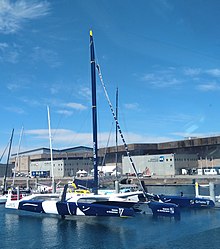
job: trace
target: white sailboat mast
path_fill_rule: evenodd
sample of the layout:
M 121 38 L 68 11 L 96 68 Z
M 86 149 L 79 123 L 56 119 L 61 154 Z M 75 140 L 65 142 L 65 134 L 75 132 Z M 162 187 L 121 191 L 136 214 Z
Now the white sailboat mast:
M 50 113 L 49 106 L 47 106 L 48 118 L 48 123 L 49 133 L 50 149 L 51 164 L 51 168 L 52 184 L 52 192 L 55 193 L 55 187 L 54 176 L 53 161 L 53 156 L 52 147 L 52 143 L 51 128 L 50 117 Z
M 22 126 L 20 134 L 18 148 L 16 157 L 16 161 L 15 166 L 13 172 L 13 181 L 12 186 L 14 186 L 15 179 L 15 175 L 17 170 L 20 171 L 20 164 L 19 155 L 21 143 L 21 141 L 23 133 L 24 127 Z

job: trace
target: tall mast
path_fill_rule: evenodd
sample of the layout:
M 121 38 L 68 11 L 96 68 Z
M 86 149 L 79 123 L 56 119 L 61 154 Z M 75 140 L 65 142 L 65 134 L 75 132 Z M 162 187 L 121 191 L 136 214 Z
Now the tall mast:
M 115 162 L 116 160 L 116 178 L 118 178 L 118 127 L 116 123 L 116 132 L 115 137 L 116 135 L 115 139 L 116 137 L 116 154 L 115 158 L 116 156 Z M 116 118 L 118 121 L 118 88 L 117 86 L 116 93 Z
M 47 106 L 48 120 L 49 137 L 50 146 L 50 150 L 51 164 L 51 168 L 52 184 L 52 193 L 55 193 L 55 186 L 54 175 L 53 160 L 52 146 L 52 142 L 51 129 L 50 117 L 50 113 L 49 106 Z
M 91 74 L 92 94 L 92 114 L 93 134 L 93 156 L 94 176 L 94 187 L 93 191 L 96 195 L 98 192 L 98 154 L 97 135 L 97 115 L 96 96 L 96 68 L 95 57 L 94 46 L 92 30 L 90 30 L 90 56 L 91 70 Z
M 118 193 L 119 193 L 119 188 L 118 173 L 118 127 L 116 122 L 115 134 L 116 148 L 115 160 L 116 166 L 116 175 L 115 188 L 115 192 Z M 116 118 L 118 121 L 118 88 L 117 86 L 116 93 Z
M 5 173 L 4 180 L 4 186 L 3 184 L 4 188 L 5 193 L 7 191 L 6 180 L 7 174 L 9 163 L 10 156 L 12 143 L 14 131 L 14 130 L 13 128 L 10 140 L 9 149 L 8 153 L 7 162 Z
M 23 133 L 23 128 L 24 130 L 23 126 L 22 126 L 19 139 L 18 149 L 16 158 L 15 162 L 15 166 L 13 172 L 13 179 L 12 186 L 14 186 L 15 179 L 15 175 L 17 171 L 20 171 L 20 164 L 19 155 L 21 143 L 21 141 Z

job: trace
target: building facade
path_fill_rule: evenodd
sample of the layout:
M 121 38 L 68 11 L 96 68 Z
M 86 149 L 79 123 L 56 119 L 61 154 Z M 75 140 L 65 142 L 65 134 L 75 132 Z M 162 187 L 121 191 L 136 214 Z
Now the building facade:
M 197 159 L 199 162 L 199 168 L 218 166 L 220 166 L 220 136 L 214 136 L 216 137 L 194 138 L 188 138 L 184 140 L 178 141 L 174 141 L 162 143 L 153 143 L 131 144 L 127 145 L 129 152 L 132 157 L 139 156 L 171 154 L 180 155 L 197 155 Z M 30 172 L 30 167 L 31 163 L 35 162 L 44 161 L 50 161 L 50 151 L 47 147 L 33 150 L 21 152 L 18 157 L 14 154 L 11 158 L 11 163 L 15 165 L 17 172 L 21 172 L 27 174 Z M 86 159 L 93 160 L 93 155 L 92 148 L 81 146 L 75 147 L 61 150 L 53 150 L 53 160 L 69 160 Z M 99 162 L 100 166 L 102 161 L 106 164 L 111 164 L 115 163 L 116 153 L 117 151 L 118 165 L 122 165 L 122 161 L 125 156 L 126 158 L 126 151 L 123 145 L 116 147 L 114 146 L 106 148 L 101 148 L 98 150 Z M 187 166 L 187 162 L 184 162 L 183 169 Z M 190 162 L 190 167 L 195 168 Z M 176 174 L 179 174 L 179 170 L 176 170 Z M 180 166 L 181 161 L 177 162 Z M 71 171 L 66 174 L 71 174 Z M 168 172 L 171 173 L 169 168 Z M 137 165 L 137 169 L 140 167 Z M 106 160 L 102 160 L 103 158 Z
M 136 156 L 132 156 L 132 159 L 134 163 L 138 173 L 148 176 L 173 176 L 177 175 L 182 174 L 183 170 L 189 171 L 189 170 L 198 168 L 198 159 L 197 155 L 189 154 L 162 154 L 158 155 L 148 155 Z M 126 156 L 122 158 L 122 168 L 123 174 L 133 174 L 134 172 L 129 159 L 127 156 Z
M 77 158 L 79 159 L 67 159 L 53 160 L 53 172 L 52 172 L 52 168 L 51 161 L 35 161 L 30 163 L 30 173 L 29 173 L 31 177 L 52 177 L 52 173 L 54 175 L 54 178 L 60 178 L 72 176 L 76 176 L 76 172 L 80 170 L 84 170 L 88 172 L 91 172 L 93 165 L 92 161 L 90 159 L 80 158 L 82 159 Z

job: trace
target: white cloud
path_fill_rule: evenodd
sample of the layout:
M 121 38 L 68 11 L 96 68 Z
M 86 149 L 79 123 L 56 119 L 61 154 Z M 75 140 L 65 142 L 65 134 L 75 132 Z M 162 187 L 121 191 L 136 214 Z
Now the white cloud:
M 0 50 L 2 50 L 2 51 L 6 49 L 7 47 L 8 49 L 8 44 L 6 43 L 0 43 Z
M 67 116 L 70 116 L 74 113 L 72 111 L 66 110 L 58 110 L 57 113 L 60 114 Z
M 138 134 L 134 133 L 124 133 L 125 139 L 127 144 L 136 143 L 155 143 L 171 141 L 173 140 L 169 137 L 153 135 Z M 119 143 L 121 143 L 120 141 Z
M 175 74 L 174 70 L 170 69 L 166 70 L 162 70 L 151 73 L 146 74 L 142 77 L 141 78 L 142 81 L 146 82 L 153 87 L 158 88 L 168 88 L 176 86 L 179 86 L 182 82 L 181 80 L 177 79 Z
M 65 129 L 56 129 L 58 130 L 51 129 L 52 137 L 53 147 L 58 149 L 79 146 L 79 145 L 92 147 L 92 133 L 81 133 L 75 132 L 71 130 Z M 173 140 L 169 137 L 156 136 L 150 136 L 141 134 L 131 133 L 124 133 L 124 137 L 127 144 L 138 143 L 154 143 L 170 141 Z M 49 137 L 47 129 L 38 129 L 36 130 L 29 130 L 25 131 L 25 136 L 27 140 L 31 143 L 32 149 L 34 144 L 38 144 L 38 148 L 40 143 L 40 147 L 49 146 Z M 107 146 L 107 140 L 108 142 L 108 146 L 115 146 L 115 138 L 114 134 L 109 140 L 109 132 L 98 133 L 98 148 L 102 148 Z M 119 136 L 119 145 L 123 145 L 123 144 Z
M 182 113 L 175 113 L 172 115 L 168 115 L 167 113 L 163 115 L 162 113 L 156 116 L 157 118 L 157 123 L 159 119 L 161 122 L 170 123 L 178 122 L 179 124 L 179 122 L 184 123 L 189 122 L 196 117 L 194 117 L 194 116 Z
M 42 61 L 49 65 L 50 67 L 55 68 L 60 66 L 61 64 L 60 60 L 59 62 L 58 54 L 55 52 L 49 49 L 45 49 L 40 47 L 35 47 L 31 56 L 32 60 L 36 62 Z
M 87 87 L 83 87 L 79 90 L 78 94 L 83 97 L 89 100 L 91 100 L 91 89 Z
M 125 108 L 131 110 L 139 110 L 139 104 L 137 103 L 126 103 L 128 104 L 124 104 Z
M 30 106 L 41 106 L 46 104 L 41 102 L 43 101 L 32 99 L 34 98 L 30 98 L 22 96 L 20 99 L 20 100 Z
M 21 29 L 22 27 L 23 22 L 26 21 L 34 19 L 47 15 L 49 12 L 49 3 L 46 1 L 37 1 L 21 0 L 15 1 L 5 0 L 1 0 L 0 3 L 0 33 L 10 34 L 11 33 L 15 33 Z
M 148 73 L 150 74 L 145 74 L 141 79 L 144 81 L 150 81 L 155 79 L 155 75 L 152 73 Z
M 201 84 L 197 86 L 198 89 L 202 91 L 213 91 L 220 90 L 220 85 L 215 82 L 210 82 L 212 83 Z
M 50 93 L 53 95 L 59 92 L 59 89 L 58 91 L 59 87 L 56 87 L 54 86 L 50 88 Z
M 216 77 L 220 77 L 220 69 L 212 69 L 205 71 L 210 75 Z
M 188 68 L 184 69 L 184 71 L 185 75 L 192 76 L 199 76 L 197 75 L 201 74 L 202 70 L 199 68 Z
M 84 110 L 88 108 L 84 105 L 79 103 L 70 102 L 70 103 L 63 104 L 64 106 L 72 109 L 79 110 Z
M 7 85 L 8 90 L 13 91 L 14 91 L 21 88 L 21 86 L 17 83 L 11 83 Z
M 210 76 L 215 77 L 220 77 L 220 69 L 216 68 L 212 69 L 203 70 L 200 68 L 185 68 L 183 71 L 185 75 L 191 76 L 195 76 L 207 74 Z
M 56 148 L 67 147 L 71 147 L 80 145 L 91 146 L 92 146 L 92 134 L 90 133 L 77 133 L 71 130 L 65 129 L 52 129 L 51 131 L 53 144 Z M 29 136 L 29 141 L 32 141 L 32 145 L 37 141 L 38 145 L 40 140 L 41 143 L 43 148 L 43 145 L 48 142 L 48 146 L 49 144 L 49 139 L 48 130 L 46 129 L 37 129 L 35 130 L 26 130 L 25 133 L 26 137 Z
M 15 44 L 9 45 L 11 44 L 4 43 L 0 43 L 0 61 L 8 62 L 12 63 L 16 63 L 18 62 L 19 54 L 19 49 L 21 48 Z
M 216 68 L 209 69 L 193 68 L 172 68 L 170 67 L 166 69 L 158 69 L 154 71 L 144 74 L 141 78 L 140 76 L 140 80 L 145 82 L 150 86 L 154 88 L 176 88 L 181 85 L 183 88 L 183 82 L 185 87 L 186 86 L 194 84 L 196 85 L 197 90 L 204 91 L 211 91 L 220 90 L 220 86 L 217 81 L 219 79 L 220 75 L 220 69 Z M 198 85 L 197 86 L 198 82 L 205 82 Z
M 171 134 L 177 136 L 181 137 L 181 139 L 184 139 L 189 138 L 187 139 L 194 138 L 199 138 L 210 137 L 219 136 L 219 133 L 212 132 L 206 133 L 198 133 L 194 132 L 192 133 L 188 133 L 187 131 L 185 132 L 175 132 Z
M 14 107 L 6 107 L 5 109 L 8 111 L 19 114 L 23 114 L 26 112 L 21 108 L 17 107 L 13 106 Z

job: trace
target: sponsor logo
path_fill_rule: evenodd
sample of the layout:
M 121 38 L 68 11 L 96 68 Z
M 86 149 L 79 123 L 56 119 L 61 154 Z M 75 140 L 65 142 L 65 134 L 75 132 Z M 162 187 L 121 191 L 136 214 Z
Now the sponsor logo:
M 120 213 L 119 212 L 119 210 L 117 209 L 110 209 L 112 210 L 108 210 L 107 213 L 116 214 Z
M 120 216 L 122 216 L 124 211 L 124 209 L 123 208 L 119 208 L 119 212 Z
M 174 208 L 161 208 L 163 209 L 158 209 L 157 212 L 162 213 L 167 213 L 174 214 Z
M 200 204 L 203 205 L 209 205 L 210 201 L 202 200 L 190 200 L 190 205 Z
M 17 207 L 16 203 L 7 203 L 6 206 L 8 208 L 16 208 Z
M 196 205 L 197 204 L 201 204 L 208 205 L 209 203 L 209 201 L 201 200 L 195 200 Z

